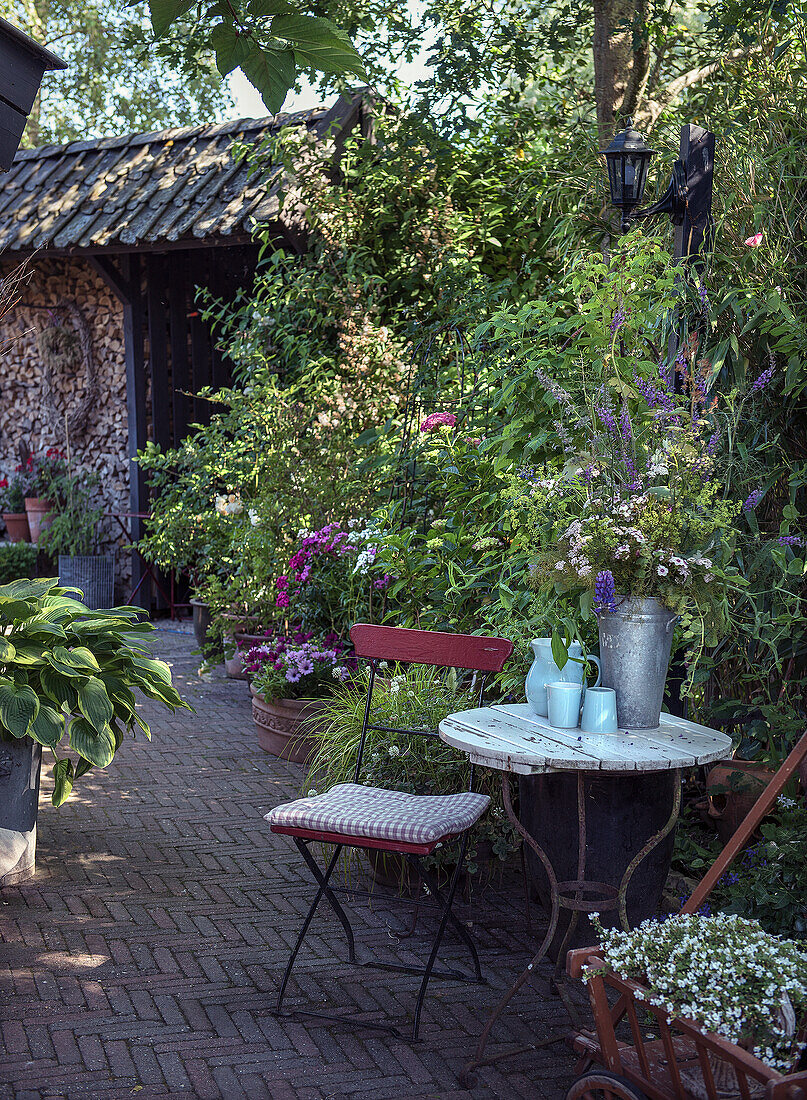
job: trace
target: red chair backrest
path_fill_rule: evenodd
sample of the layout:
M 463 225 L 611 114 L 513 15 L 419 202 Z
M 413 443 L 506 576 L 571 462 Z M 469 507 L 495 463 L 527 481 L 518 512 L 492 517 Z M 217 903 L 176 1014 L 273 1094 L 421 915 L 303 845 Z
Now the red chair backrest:
M 380 659 L 451 668 L 490 672 L 500 672 L 513 650 L 513 644 L 506 639 L 501 638 L 400 628 L 359 623 L 351 627 L 350 634 L 357 656 L 376 660 Z

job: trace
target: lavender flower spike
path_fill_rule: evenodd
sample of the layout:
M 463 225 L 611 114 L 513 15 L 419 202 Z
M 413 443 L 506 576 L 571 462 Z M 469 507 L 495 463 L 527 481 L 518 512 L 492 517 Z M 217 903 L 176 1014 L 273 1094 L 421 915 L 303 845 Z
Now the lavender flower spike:
M 776 366 L 774 357 L 770 354 L 769 359 L 769 365 L 756 379 L 751 388 L 751 393 L 757 393 L 766 387 L 775 373 Z
M 742 506 L 743 511 L 747 512 L 755 510 L 764 495 L 764 490 L 757 488 L 751 492 L 744 502 Z
M 612 612 L 616 611 L 615 592 L 615 584 L 613 575 L 610 570 L 602 570 L 597 574 L 595 582 L 594 609 L 597 614 L 605 611 Z

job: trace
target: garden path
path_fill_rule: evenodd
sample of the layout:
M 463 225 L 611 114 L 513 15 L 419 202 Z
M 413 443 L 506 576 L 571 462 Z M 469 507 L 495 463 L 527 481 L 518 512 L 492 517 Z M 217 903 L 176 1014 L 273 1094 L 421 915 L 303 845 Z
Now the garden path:
M 153 725 L 153 742 L 126 743 L 109 769 L 86 776 L 62 810 L 52 810 L 50 767 L 43 776 L 37 873 L 33 882 L 0 894 L 0 1097 L 27 1100 L 187 1097 L 261 1100 L 464 1098 L 561 1100 L 573 1076 L 574 1055 L 562 1043 L 479 1070 L 479 1085 L 469 1094 L 456 1080 L 493 1003 L 532 954 L 534 940 L 526 936 L 517 875 L 475 893 L 471 903 L 458 902 L 458 914 L 473 923 L 489 987 L 434 981 L 426 1001 L 420 1043 L 413 1045 L 382 1034 L 269 1016 L 278 979 L 313 888 L 291 839 L 272 835 L 261 817 L 270 807 L 299 793 L 302 771 L 258 750 L 245 685 L 216 674 L 208 682 L 198 678 L 192 636 L 181 629 L 162 628 L 156 632 L 155 653 L 172 663 L 177 687 L 197 710 L 171 716 L 150 703 L 142 708 Z M 395 973 L 351 969 L 333 956 L 342 951 L 341 930 L 325 911 L 301 956 L 290 995 L 400 1016 L 411 1010 L 414 979 Z M 539 989 L 522 994 L 498 1035 L 525 1043 L 566 1022 L 558 1003 Z M 389 927 L 410 909 L 359 902 L 354 911 L 360 940 L 379 952 L 396 949 Z M 410 950 L 404 942 L 397 951 L 406 960 Z

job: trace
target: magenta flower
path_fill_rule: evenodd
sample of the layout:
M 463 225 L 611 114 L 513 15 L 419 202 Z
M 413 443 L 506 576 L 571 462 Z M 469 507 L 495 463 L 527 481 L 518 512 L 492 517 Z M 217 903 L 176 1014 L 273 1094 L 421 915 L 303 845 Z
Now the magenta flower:
M 434 431 L 437 428 L 444 426 L 452 428 L 457 424 L 457 418 L 454 414 L 445 412 L 437 412 L 431 414 L 424 419 L 420 426 L 420 431 L 426 433 Z
M 744 244 L 749 247 L 755 248 L 761 245 L 763 237 L 763 232 L 761 230 L 744 241 Z

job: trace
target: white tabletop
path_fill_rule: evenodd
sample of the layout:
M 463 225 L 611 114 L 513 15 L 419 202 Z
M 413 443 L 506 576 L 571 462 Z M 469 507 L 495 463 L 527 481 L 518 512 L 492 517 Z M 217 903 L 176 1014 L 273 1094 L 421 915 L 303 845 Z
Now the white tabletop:
M 732 740 L 718 731 L 668 714 L 662 714 L 659 727 L 652 730 L 631 731 L 624 730 L 612 735 L 583 734 L 579 729 L 560 729 L 550 726 L 547 718 L 534 714 L 528 704 L 512 704 L 464 711 L 449 716 L 440 723 L 439 734 L 445 742 L 466 752 L 473 763 L 500 770 L 527 775 L 562 770 L 579 770 L 621 773 L 662 771 L 707 763 L 730 756 Z

